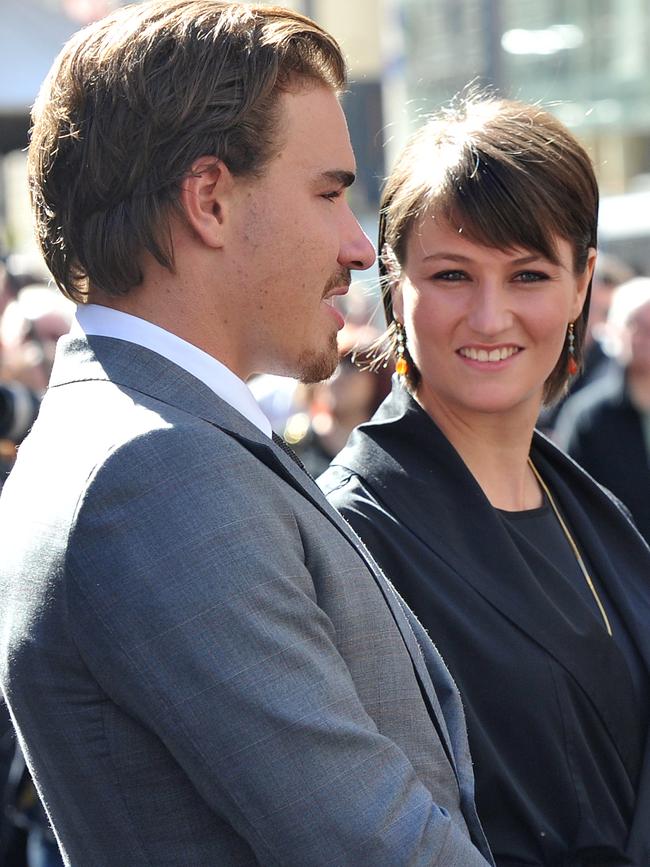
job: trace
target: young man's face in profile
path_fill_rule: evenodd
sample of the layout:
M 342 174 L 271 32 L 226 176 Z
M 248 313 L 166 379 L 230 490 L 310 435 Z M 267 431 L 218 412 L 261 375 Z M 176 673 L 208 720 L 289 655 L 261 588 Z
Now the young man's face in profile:
M 310 382 L 325 378 L 333 372 L 338 360 L 336 336 L 344 321 L 335 307 L 336 297 L 348 291 L 351 269 L 366 269 L 374 262 L 374 250 L 348 206 L 345 191 L 354 176 L 355 164 L 345 119 L 335 93 L 330 88 L 307 85 L 279 96 L 282 114 L 277 154 L 269 162 L 262 177 L 237 179 L 240 192 L 234 214 L 236 222 L 233 243 L 238 245 L 237 256 L 241 266 L 239 285 L 245 286 L 238 315 L 244 317 L 251 343 L 248 350 L 256 370 L 293 375 Z

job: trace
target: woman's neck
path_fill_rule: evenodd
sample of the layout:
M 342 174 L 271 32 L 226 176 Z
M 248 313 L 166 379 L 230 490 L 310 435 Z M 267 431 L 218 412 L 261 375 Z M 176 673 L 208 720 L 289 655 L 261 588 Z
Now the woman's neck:
M 460 456 L 478 483 L 493 507 L 507 511 L 520 511 L 541 507 L 543 500 L 543 494 L 528 462 L 533 432 L 537 416 L 525 407 L 509 414 L 491 413 L 458 414 L 450 407 L 440 404 L 429 398 L 425 403 L 415 394 L 416 399 L 433 419 Z

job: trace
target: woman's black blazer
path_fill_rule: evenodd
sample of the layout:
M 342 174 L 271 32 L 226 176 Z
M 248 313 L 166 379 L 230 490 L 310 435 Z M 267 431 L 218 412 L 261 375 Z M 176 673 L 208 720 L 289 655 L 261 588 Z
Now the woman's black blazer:
M 541 559 L 534 571 L 522 556 L 503 523 L 454 449 L 430 418 L 398 383 L 372 420 L 358 429 L 318 482 L 330 500 L 356 529 L 377 561 L 423 623 L 457 681 L 465 706 L 476 775 L 479 813 L 498 864 L 501 851 L 515 852 L 516 864 L 583 863 L 556 860 L 569 843 L 573 850 L 588 853 L 592 840 L 620 839 L 632 864 L 650 866 L 650 755 L 647 742 L 647 720 L 635 729 L 629 725 L 630 674 L 621 654 L 603 652 L 603 620 L 581 605 L 567 629 L 562 611 L 576 608 L 571 585 L 555 616 L 544 616 L 544 569 L 552 567 Z M 618 502 L 543 436 L 535 432 L 531 454 L 638 651 L 644 675 L 650 673 L 650 551 Z M 587 808 L 590 782 L 599 774 L 609 774 L 611 803 L 600 804 L 597 829 Z M 519 759 L 518 768 L 503 768 L 504 759 L 514 750 Z

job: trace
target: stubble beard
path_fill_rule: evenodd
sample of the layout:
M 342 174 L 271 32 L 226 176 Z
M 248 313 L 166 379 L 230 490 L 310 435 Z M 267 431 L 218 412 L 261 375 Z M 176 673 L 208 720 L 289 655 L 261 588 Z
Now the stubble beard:
M 327 348 L 319 353 L 312 349 L 303 351 L 299 357 L 297 365 L 298 372 L 297 377 L 304 384 L 311 384 L 323 381 L 331 377 L 338 365 L 339 359 L 337 336 L 337 331 L 330 335 Z M 349 268 L 343 267 L 337 269 L 327 282 L 323 292 L 323 299 L 334 289 L 341 286 L 349 286 L 351 281 L 351 272 Z
M 312 384 L 328 379 L 335 371 L 339 361 L 337 335 L 335 331 L 330 337 L 327 349 L 320 352 L 309 350 L 303 352 L 298 359 L 298 379 L 304 384 Z

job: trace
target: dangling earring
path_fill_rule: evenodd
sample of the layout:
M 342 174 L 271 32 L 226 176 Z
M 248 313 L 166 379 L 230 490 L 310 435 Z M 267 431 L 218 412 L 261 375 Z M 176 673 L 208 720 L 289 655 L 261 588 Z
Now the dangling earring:
M 571 322 L 568 325 L 567 337 L 568 343 L 568 351 L 567 370 L 570 377 L 572 377 L 576 375 L 578 371 L 578 365 L 575 356 L 575 347 L 574 324 L 575 323 Z
M 405 341 L 406 339 L 404 325 L 395 319 L 395 335 L 396 347 L 395 349 L 397 357 L 395 368 L 397 374 L 402 377 L 406 376 L 409 369 L 409 365 L 405 355 Z

